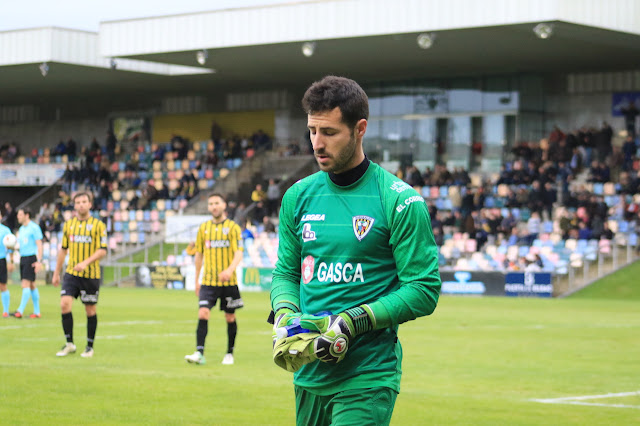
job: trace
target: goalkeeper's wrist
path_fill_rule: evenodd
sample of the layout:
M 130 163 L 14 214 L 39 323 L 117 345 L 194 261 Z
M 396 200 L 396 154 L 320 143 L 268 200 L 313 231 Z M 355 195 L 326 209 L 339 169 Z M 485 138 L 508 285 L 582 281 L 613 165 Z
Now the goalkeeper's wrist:
M 345 315 L 350 319 L 354 329 L 354 336 L 362 334 L 375 329 L 375 317 L 372 312 L 368 305 L 364 304 L 357 307 L 345 310 L 341 315 Z

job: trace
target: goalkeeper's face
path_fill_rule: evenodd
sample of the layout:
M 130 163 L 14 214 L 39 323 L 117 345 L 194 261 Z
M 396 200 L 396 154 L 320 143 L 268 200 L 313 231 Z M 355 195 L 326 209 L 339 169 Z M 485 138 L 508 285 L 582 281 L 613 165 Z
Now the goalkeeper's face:
M 337 107 L 329 111 L 323 111 L 308 115 L 308 127 L 315 157 L 321 170 L 338 174 L 354 168 L 364 160 L 364 155 L 362 147 L 362 140 L 368 123 L 364 118 L 358 122 L 353 129 L 343 122 L 341 108 Z

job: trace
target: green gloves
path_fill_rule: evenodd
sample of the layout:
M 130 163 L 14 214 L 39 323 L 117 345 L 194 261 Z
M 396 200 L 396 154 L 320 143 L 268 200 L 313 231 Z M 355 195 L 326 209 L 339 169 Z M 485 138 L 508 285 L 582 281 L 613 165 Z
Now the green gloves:
M 275 315 L 272 337 L 273 343 L 273 358 L 276 365 L 290 372 L 295 372 L 304 365 L 317 359 L 310 348 L 313 341 L 318 335 L 317 333 L 300 333 L 287 338 L 279 339 L 276 334 L 276 330 L 281 327 L 287 326 L 289 322 L 301 317 L 302 313 L 292 311 L 291 309 L 285 308 L 279 310 Z
M 337 363 L 343 360 L 348 349 L 350 341 L 356 336 L 375 328 L 375 318 L 368 305 L 361 305 L 361 306 L 349 309 L 337 315 L 331 315 L 322 317 L 304 314 L 300 318 L 300 326 L 312 332 L 321 333 L 313 342 L 313 351 L 316 357 L 324 362 L 333 363 Z
M 303 314 L 299 312 L 294 312 L 293 310 L 286 308 L 282 308 L 275 313 L 275 317 L 273 325 L 273 330 L 272 337 L 274 349 L 277 338 L 276 334 L 276 330 L 281 327 L 287 326 L 289 321 L 299 317 Z
M 301 333 L 293 336 L 277 340 L 274 347 L 273 354 L 274 363 L 289 372 L 295 372 L 300 369 L 303 365 L 313 362 L 317 359 L 313 350 L 313 342 L 318 337 L 318 333 Z
M 329 363 L 338 363 L 344 359 L 351 340 L 356 336 L 371 330 L 375 328 L 375 317 L 367 304 L 348 309 L 337 315 L 318 316 L 298 313 L 286 308 L 280 309 L 275 315 L 273 331 L 273 359 L 278 366 L 293 373 L 304 365 L 313 362 L 317 359 Z M 305 331 L 285 338 L 277 339 L 276 329 L 294 324 Z

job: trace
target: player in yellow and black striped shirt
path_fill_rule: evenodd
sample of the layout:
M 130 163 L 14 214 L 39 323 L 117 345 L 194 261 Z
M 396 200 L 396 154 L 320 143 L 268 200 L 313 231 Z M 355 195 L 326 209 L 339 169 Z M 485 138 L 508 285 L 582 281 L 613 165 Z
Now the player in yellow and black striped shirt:
M 72 305 L 73 299 L 79 296 L 85 307 L 87 318 L 87 347 L 81 355 L 88 358 L 93 356 L 93 346 L 97 324 L 97 317 L 96 308 L 101 280 L 99 260 L 107 254 L 107 237 L 105 223 L 91 216 L 90 212 L 92 203 L 91 195 L 86 192 L 79 192 L 73 196 L 74 209 L 77 216 L 64 223 L 62 242 L 58 255 L 52 280 L 53 286 L 58 286 L 60 282 L 60 272 L 68 252 L 69 259 L 63 280 L 61 295 L 61 301 L 62 323 L 67 343 L 56 355 L 65 356 L 75 352 L 76 348 L 73 342 L 73 328 Z
M 221 194 L 211 194 L 208 199 L 208 210 L 212 215 L 212 219 L 202 224 L 198 231 L 196 242 L 195 267 L 196 276 L 195 283 L 196 294 L 199 298 L 199 305 L 196 350 L 192 355 L 184 356 L 189 363 L 205 364 L 204 351 L 205 340 L 208 332 L 208 322 L 210 315 L 210 311 L 220 298 L 220 310 L 225 311 L 228 335 L 228 344 L 227 353 L 221 363 L 226 364 L 233 364 L 233 352 L 237 330 L 235 310 L 241 308 L 243 304 L 238 287 L 236 269 L 243 257 L 243 247 L 240 227 L 226 216 L 226 201 Z M 204 268 L 201 286 L 200 278 L 203 262 Z

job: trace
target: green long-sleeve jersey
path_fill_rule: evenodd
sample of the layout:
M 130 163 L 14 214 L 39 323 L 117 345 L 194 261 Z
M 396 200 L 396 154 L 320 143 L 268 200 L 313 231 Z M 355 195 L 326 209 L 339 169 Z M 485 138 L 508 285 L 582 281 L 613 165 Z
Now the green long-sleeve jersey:
M 402 349 L 397 337 L 398 324 L 433 313 L 438 300 L 441 284 L 438 268 L 438 253 L 424 199 L 411 187 L 374 163 L 370 164 L 364 175 L 352 185 L 342 187 L 334 184 L 326 172 L 318 172 L 294 184 L 284 195 L 280 215 L 278 260 L 273 274 L 271 300 L 274 311 L 284 307 L 311 314 L 327 311 L 335 313 L 367 303 L 375 316 L 375 329 L 357 337 L 351 342 L 345 359 L 337 364 L 317 362 L 306 365 L 295 374 L 294 383 L 318 394 L 330 394 L 344 390 L 386 386 L 399 392 L 401 371 Z

